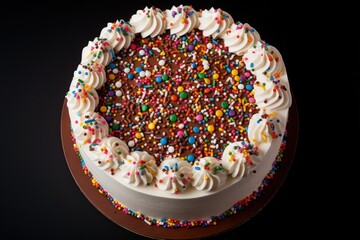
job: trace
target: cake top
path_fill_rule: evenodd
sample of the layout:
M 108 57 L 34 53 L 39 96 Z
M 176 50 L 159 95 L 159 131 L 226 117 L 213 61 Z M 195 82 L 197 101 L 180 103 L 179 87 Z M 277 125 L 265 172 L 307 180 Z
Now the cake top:
M 83 49 L 81 63 L 75 72 L 67 98 L 73 129 L 77 144 L 97 154 L 97 160 L 100 167 L 112 174 L 120 174 L 132 185 L 150 185 L 156 181 L 155 186 L 162 190 L 169 190 L 175 193 L 182 192 L 192 186 L 199 190 L 211 191 L 220 188 L 229 176 L 240 179 L 254 169 L 262 159 L 271 145 L 272 140 L 283 136 L 285 130 L 287 111 L 291 104 L 291 96 L 285 66 L 278 50 L 261 40 L 259 33 L 247 23 L 234 22 L 230 14 L 220 9 L 197 11 L 190 6 L 181 5 L 164 11 L 154 7 L 138 10 L 129 21 L 119 20 L 106 26 L 97 37 Z

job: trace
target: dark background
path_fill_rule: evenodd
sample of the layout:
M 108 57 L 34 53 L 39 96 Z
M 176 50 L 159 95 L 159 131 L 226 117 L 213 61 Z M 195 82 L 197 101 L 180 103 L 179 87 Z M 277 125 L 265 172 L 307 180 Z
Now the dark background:
M 0 45 L 2 104 L 1 130 L 5 140 L 1 145 L 2 154 L 1 183 L 1 216 L 5 223 L 0 225 L 2 234 L 9 234 L 12 238 L 18 236 L 29 236 L 66 239 L 74 236 L 82 238 L 130 239 L 143 238 L 116 225 L 100 213 L 82 194 L 71 175 L 62 152 L 60 133 L 60 115 L 64 97 L 72 78 L 73 73 L 81 59 L 81 50 L 88 42 L 98 36 L 107 23 L 120 19 L 128 20 L 139 9 L 154 5 L 162 9 L 170 8 L 174 5 L 190 3 L 189 1 L 155 2 L 116 1 L 112 2 L 99 1 L 95 4 L 86 1 L 78 6 L 70 4 L 37 5 L 6 4 L 1 7 L 0 21 L 1 32 Z M 335 172 L 323 172 L 319 163 L 327 160 L 325 156 L 319 153 L 316 141 L 323 132 L 321 113 L 314 113 L 313 109 L 319 104 L 314 90 L 325 81 L 314 73 L 319 59 L 327 57 L 323 54 L 326 50 L 321 47 L 325 20 L 316 16 L 319 10 L 294 2 L 290 5 L 285 4 L 237 1 L 231 4 L 224 1 L 190 1 L 195 9 L 208 9 L 212 6 L 221 8 L 231 14 L 235 21 L 247 22 L 259 32 L 262 38 L 279 49 L 285 62 L 291 85 L 299 110 L 300 122 L 300 130 L 298 148 L 293 165 L 285 182 L 271 202 L 256 216 L 241 226 L 215 239 L 236 239 L 247 237 L 287 236 L 289 232 L 294 236 L 309 236 L 310 232 L 326 232 L 321 226 L 326 226 L 325 222 L 332 222 L 335 205 L 321 197 L 329 192 L 327 185 L 327 176 Z M 315 153 L 308 150 L 315 149 Z

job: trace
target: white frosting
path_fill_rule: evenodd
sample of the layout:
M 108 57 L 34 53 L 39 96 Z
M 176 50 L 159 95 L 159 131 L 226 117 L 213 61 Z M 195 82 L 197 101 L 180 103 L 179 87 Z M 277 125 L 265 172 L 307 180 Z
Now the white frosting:
M 259 147 L 259 152 L 262 157 L 271 146 L 273 140 L 277 138 L 282 138 L 285 131 L 286 124 L 285 119 L 282 114 L 277 114 L 279 113 L 274 112 L 267 114 L 268 113 L 263 113 L 257 112 L 259 113 L 254 114 L 251 119 L 249 123 L 248 130 L 248 138 L 254 145 Z
M 81 64 L 87 65 L 88 64 L 96 63 L 102 65 L 102 66 L 106 66 L 111 62 L 113 55 L 114 54 L 112 49 L 111 48 L 109 43 L 103 39 L 99 38 L 95 38 L 94 41 L 89 41 L 88 46 L 85 47 L 82 52 L 82 57 Z
M 133 27 L 135 33 L 140 33 L 143 38 L 145 38 L 149 36 L 154 37 L 159 35 L 163 33 L 166 29 L 166 18 L 162 11 L 160 9 L 153 7 L 150 8 L 146 7 L 142 10 L 138 10 L 137 13 L 132 16 L 130 20 L 130 23 Z
M 224 168 L 220 164 L 220 163 L 216 158 L 212 157 L 204 157 L 194 163 L 193 168 L 193 177 L 191 182 L 194 187 L 199 190 L 203 190 L 210 191 L 215 190 L 224 185 L 227 177 L 227 173 Z
M 85 84 L 79 84 L 81 85 L 76 85 L 76 87 L 71 87 L 69 92 L 68 92 L 66 96 L 67 100 L 67 106 L 70 112 L 70 115 L 77 114 L 78 116 L 84 114 L 88 112 L 94 111 L 99 102 L 99 100 L 97 92 L 90 86 Z
M 283 74 L 285 70 L 284 64 L 281 56 L 277 49 L 263 42 L 258 42 L 251 48 L 250 48 L 243 58 L 245 62 L 247 69 L 252 71 L 253 74 L 258 75 L 264 74 L 267 76 L 273 76 L 277 78 Z
M 222 162 L 221 162 L 223 166 L 226 170 L 233 178 L 238 177 L 241 179 L 244 176 L 246 167 L 246 158 L 250 156 L 245 152 L 243 151 L 243 147 L 247 144 L 244 142 L 233 142 L 235 143 L 230 143 L 225 149 L 222 156 Z
M 257 104 L 260 109 L 264 109 L 270 112 L 274 110 L 285 109 L 290 107 L 292 103 L 292 99 L 290 91 L 289 84 L 287 80 L 287 76 L 282 75 L 280 78 L 276 79 L 272 77 L 270 78 L 274 80 L 269 80 L 265 77 L 260 77 L 260 74 L 255 83 L 253 91 L 254 91 L 254 95 Z
M 248 51 L 248 49 L 252 47 L 256 42 L 260 40 L 260 36 L 258 32 L 248 24 L 247 23 L 243 24 L 239 23 L 240 24 L 233 23 L 231 26 L 222 37 L 224 40 L 224 45 L 229 48 L 229 52 L 235 53 L 238 55 L 242 55 Z
M 191 6 L 185 6 L 181 5 L 177 7 L 173 6 L 170 10 L 166 10 L 165 12 L 167 21 L 167 29 L 170 29 L 170 34 L 176 34 L 177 36 L 181 36 L 189 32 L 198 26 L 198 12 L 194 10 Z
M 191 164 L 186 161 L 182 160 L 178 158 L 173 158 L 171 159 L 166 159 L 160 164 L 158 172 L 156 177 L 157 179 L 156 184 L 157 182 L 157 187 L 161 190 L 165 190 L 170 191 L 177 194 L 177 193 L 182 192 L 187 189 L 190 183 L 192 176 L 192 168 Z
M 206 36 L 210 36 L 210 35 L 214 38 L 220 37 L 221 38 L 226 32 L 226 31 L 231 25 L 234 21 L 230 14 L 220 9 L 221 8 L 217 9 L 211 8 L 210 10 L 206 10 L 202 11 L 200 16 L 199 18 L 199 22 L 200 24 L 198 28 L 203 31 L 203 35 Z
M 89 66 L 79 64 L 77 69 L 74 73 L 72 83 L 71 81 L 71 86 L 75 87 L 77 85 L 86 84 L 96 89 L 99 89 L 105 84 L 106 80 L 106 74 L 103 66 L 95 63 Z
M 109 43 L 111 47 L 116 53 L 120 51 L 120 50 L 124 48 L 126 49 L 130 46 L 131 42 L 135 36 L 133 31 L 131 25 L 123 20 L 117 20 L 116 22 L 112 23 L 108 23 L 107 27 L 103 28 L 100 34 L 100 38 L 106 39 Z
M 135 151 L 127 155 L 126 158 L 120 168 L 122 175 L 127 181 L 127 182 L 136 186 L 143 185 L 148 185 L 152 182 L 155 177 L 157 172 L 157 168 L 154 157 L 144 151 Z
M 110 136 L 111 137 L 104 138 L 99 144 L 94 147 L 94 152 L 99 153 L 99 158 L 94 160 L 97 161 L 100 168 L 106 170 L 111 169 L 116 170 L 123 162 L 125 158 L 129 153 L 129 150 L 127 146 L 123 141 L 118 138 Z
M 109 129 L 108 125 L 106 121 L 99 113 L 95 112 L 88 112 L 76 118 L 76 120 L 72 122 L 73 132 L 78 145 L 87 144 L 99 143 L 101 140 L 109 135 Z

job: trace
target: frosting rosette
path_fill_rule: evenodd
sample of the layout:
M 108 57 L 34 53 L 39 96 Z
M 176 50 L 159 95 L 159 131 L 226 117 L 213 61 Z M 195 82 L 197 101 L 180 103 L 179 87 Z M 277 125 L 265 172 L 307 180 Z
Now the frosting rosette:
M 216 158 L 212 157 L 204 157 L 199 160 L 194 162 L 193 169 L 193 177 L 191 182 L 194 187 L 199 190 L 211 191 L 216 189 L 220 187 L 226 182 L 227 174 L 224 168 L 221 164 Z
M 155 37 L 163 33 L 166 29 L 166 18 L 162 11 L 160 9 L 153 7 L 150 8 L 146 7 L 142 10 L 138 10 L 137 13 L 132 16 L 130 20 L 130 23 L 133 27 L 135 33 L 140 33 L 143 38 L 145 38 L 149 36 L 151 37 Z
M 222 160 L 221 162 L 226 171 L 234 178 L 236 177 L 240 179 L 245 176 L 246 176 L 248 168 L 251 168 L 258 164 L 258 159 L 256 156 L 258 148 L 254 146 L 249 143 L 244 141 L 237 142 L 231 143 L 226 147 L 222 156 Z
M 104 138 L 108 136 L 109 132 L 109 127 L 106 121 L 99 113 L 95 112 L 87 112 L 76 119 L 72 124 L 73 131 L 78 145 L 81 144 L 89 144 L 98 143 Z
M 254 95 L 257 104 L 259 108 L 271 111 L 284 109 L 290 107 L 292 103 L 292 99 L 291 95 L 288 81 L 282 77 L 276 79 L 272 77 L 269 79 L 263 77 L 259 77 L 257 81 L 255 82 L 253 92 L 254 90 Z
M 68 92 L 66 96 L 67 100 L 67 106 L 70 112 L 70 114 L 75 114 L 80 115 L 84 114 L 88 112 L 94 111 L 96 106 L 98 105 L 99 101 L 98 95 L 94 88 L 86 84 L 80 84 L 73 87 L 71 87 L 69 92 Z
M 159 170 L 156 176 L 157 181 L 156 182 L 157 187 L 161 190 L 166 190 L 176 194 L 182 192 L 188 188 L 190 184 L 193 172 L 192 167 L 190 163 L 179 158 L 173 158 L 171 159 L 167 159 L 162 162 L 159 167 Z
M 224 11 L 219 8 L 217 9 L 211 8 L 210 10 L 206 10 L 202 11 L 200 16 L 199 17 L 199 30 L 203 30 L 203 35 L 206 36 L 211 36 L 214 38 L 220 37 L 221 39 L 226 32 L 226 31 L 231 25 L 234 21 L 230 14 Z
M 91 64 L 93 65 L 85 65 L 79 64 L 77 69 L 78 70 L 74 71 L 73 78 L 71 84 L 71 86 L 75 87 L 77 85 L 86 84 L 96 89 L 100 89 L 104 84 L 106 81 L 106 75 L 105 70 L 103 66 L 95 63 Z
M 131 42 L 135 36 L 133 31 L 131 25 L 123 20 L 117 20 L 116 22 L 107 24 L 107 27 L 103 28 L 100 34 L 100 38 L 101 38 L 107 41 L 115 52 L 119 52 L 122 48 L 126 49 L 130 46 Z
M 225 34 L 222 37 L 224 41 L 224 45 L 228 48 L 230 53 L 235 53 L 238 55 L 242 55 L 248 51 L 248 49 L 252 47 L 256 42 L 260 40 L 260 36 L 258 32 L 247 23 L 243 24 L 241 23 L 233 23 L 230 28 L 226 30 Z
M 127 180 L 127 182 L 136 186 L 143 185 L 148 185 L 152 182 L 155 177 L 157 173 L 157 168 L 154 157 L 144 151 L 135 151 L 127 155 L 123 163 L 120 167 L 122 174 L 123 178 Z
M 91 65 L 94 63 L 99 64 L 105 67 L 106 66 L 110 63 L 114 54 L 113 50 L 110 46 L 109 42 L 101 38 L 97 37 L 93 41 L 89 41 L 88 45 L 83 49 L 82 53 L 82 57 L 81 64 L 86 65 L 90 64 Z
M 285 129 L 286 124 L 284 119 L 282 115 L 279 115 L 275 112 L 269 113 L 260 113 L 260 112 L 253 115 L 250 121 L 248 128 L 248 137 L 251 143 L 252 143 L 260 148 L 261 147 L 262 152 L 258 151 L 261 155 L 265 154 L 269 147 L 272 140 L 283 136 Z
M 195 28 L 198 24 L 198 12 L 194 10 L 191 6 L 185 6 L 181 5 L 177 7 L 173 6 L 170 10 L 166 10 L 165 13 L 167 21 L 167 29 L 170 29 L 170 33 L 172 34 L 176 34 L 178 37 L 183 35 L 189 32 Z
M 101 153 L 99 155 L 99 159 L 97 159 L 98 164 L 100 168 L 108 170 L 110 170 L 112 174 L 116 171 L 123 162 L 125 158 L 129 153 L 129 150 L 127 146 L 123 141 L 118 138 L 110 136 L 110 137 L 103 138 L 101 142 L 97 144 L 92 144 L 94 145 L 94 149 L 97 153 Z
M 252 48 L 248 49 L 248 53 L 244 54 L 244 59 L 247 69 L 253 72 L 256 76 L 263 74 L 269 77 L 273 77 L 277 78 L 281 76 L 285 71 L 285 67 L 281 56 L 278 50 L 274 47 L 269 45 L 264 42 L 257 42 Z

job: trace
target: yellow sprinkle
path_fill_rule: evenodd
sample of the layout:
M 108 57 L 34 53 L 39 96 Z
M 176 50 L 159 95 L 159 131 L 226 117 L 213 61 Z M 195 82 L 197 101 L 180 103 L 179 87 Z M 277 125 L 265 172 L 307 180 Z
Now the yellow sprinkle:
M 209 78 L 204 78 L 204 80 L 206 84 L 210 84 L 211 82 Z
M 151 130 L 153 130 L 155 127 L 155 123 L 152 122 L 148 124 L 148 128 Z
M 178 92 L 183 92 L 184 91 L 184 87 L 183 86 L 179 86 L 177 89 Z
M 215 80 L 219 78 L 219 74 L 215 73 L 215 75 L 214 73 L 212 77 L 214 78 L 212 79 L 216 79 Z
M 243 111 L 245 112 L 246 111 L 246 107 L 250 104 L 249 103 L 245 103 L 243 106 Z
M 265 142 L 267 142 L 267 138 L 265 134 L 262 134 L 262 138 L 263 138 Z
M 239 81 L 240 79 L 240 75 L 239 77 L 238 75 L 234 77 L 235 82 L 236 81 Z
M 221 110 L 217 110 L 215 113 L 216 116 L 220 118 L 223 116 L 223 111 Z
M 139 139 L 143 136 L 138 132 L 135 134 L 135 136 L 138 140 Z
M 274 112 L 267 115 L 270 117 L 273 117 L 277 116 L 277 113 Z
M 242 126 L 238 126 L 238 127 L 240 130 L 240 132 L 242 132 L 246 129 Z
M 233 76 L 237 76 L 238 74 L 238 70 L 237 69 L 233 69 L 231 72 L 231 73 Z
M 212 125 L 209 125 L 207 128 L 208 131 L 212 133 L 215 129 L 216 128 Z

